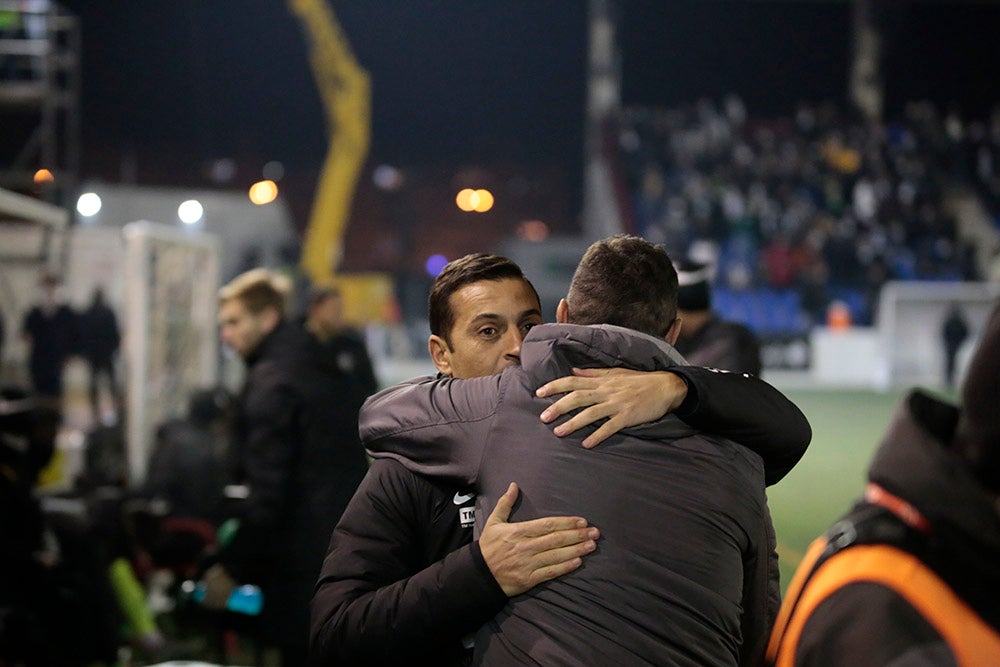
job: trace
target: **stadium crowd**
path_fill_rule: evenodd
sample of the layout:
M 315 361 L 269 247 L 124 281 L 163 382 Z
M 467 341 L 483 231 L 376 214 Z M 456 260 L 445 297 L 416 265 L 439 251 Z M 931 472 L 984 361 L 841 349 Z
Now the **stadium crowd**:
M 955 112 L 942 115 L 928 102 L 911 102 L 901 120 L 869 124 L 850 117 L 833 104 L 800 104 L 792 115 L 768 118 L 752 117 L 739 97 L 732 95 L 717 103 L 707 99 L 673 109 L 632 109 L 624 113 L 618 139 L 637 232 L 679 253 L 718 263 L 718 287 L 738 291 L 763 288 L 765 294 L 793 293 L 803 318 L 792 319 L 787 328 L 800 330 L 825 319 L 828 303 L 838 299 L 846 302 L 856 323 L 871 323 L 880 286 L 888 280 L 964 280 L 978 278 L 973 246 L 962 242 L 947 206 L 949 195 L 963 186 L 1000 194 L 995 163 L 1000 122 L 965 124 Z

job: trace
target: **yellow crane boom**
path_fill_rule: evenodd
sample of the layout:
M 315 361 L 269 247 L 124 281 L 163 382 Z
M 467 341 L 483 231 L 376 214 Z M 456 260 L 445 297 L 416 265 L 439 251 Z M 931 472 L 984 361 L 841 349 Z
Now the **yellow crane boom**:
M 300 265 L 314 283 L 330 282 L 341 258 L 343 241 L 356 185 L 368 153 L 371 129 L 371 85 L 368 73 L 356 60 L 345 35 L 326 0 L 288 0 L 289 7 L 302 23 L 309 46 L 311 67 L 324 107 L 329 138 L 329 147 L 317 184 L 313 206 L 306 231 Z

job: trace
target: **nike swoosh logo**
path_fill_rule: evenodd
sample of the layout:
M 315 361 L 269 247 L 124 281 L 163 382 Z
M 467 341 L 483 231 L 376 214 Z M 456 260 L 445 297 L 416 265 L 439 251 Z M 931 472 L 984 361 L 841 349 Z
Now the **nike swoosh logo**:
M 476 494 L 466 494 L 456 493 L 453 499 L 454 504 L 461 505 L 474 498 Z

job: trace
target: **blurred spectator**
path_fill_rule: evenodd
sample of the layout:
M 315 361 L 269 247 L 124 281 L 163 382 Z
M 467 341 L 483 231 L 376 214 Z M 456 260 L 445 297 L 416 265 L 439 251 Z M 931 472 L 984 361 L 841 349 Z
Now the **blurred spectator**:
M 942 325 L 941 335 L 945 354 L 945 367 L 944 380 L 947 387 L 954 387 L 957 354 L 962 345 L 968 337 L 969 333 L 968 323 L 958 304 L 953 304 L 949 309 Z
M 206 607 L 222 610 L 236 582 L 260 585 L 265 603 L 257 622 L 258 640 L 280 651 L 283 667 L 305 665 L 309 630 L 309 604 L 333 528 L 367 470 L 367 461 L 358 436 L 356 406 L 351 406 L 348 377 L 323 365 L 315 342 L 304 330 L 284 318 L 289 285 L 283 278 L 263 269 L 254 269 L 235 278 L 219 292 L 220 337 L 247 362 L 247 375 L 237 411 L 231 459 L 232 483 L 244 486 L 247 494 L 239 515 L 239 529 L 217 554 L 218 562 L 205 572 Z
M 65 364 L 70 355 L 76 352 L 77 340 L 77 317 L 69 307 L 63 303 L 58 279 L 52 275 L 46 275 L 40 280 L 40 301 L 28 311 L 22 325 L 22 336 L 30 347 L 29 371 L 34 391 L 43 396 L 61 398 L 63 389 L 63 372 Z
M 106 571 L 101 545 L 88 538 L 88 525 L 84 517 L 44 512 L 35 491 L 38 474 L 55 452 L 54 442 L 59 422 L 59 408 L 54 401 L 15 390 L 4 390 L 0 398 L 0 542 L 0 637 L 0 665 L 49 665 L 73 667 L 99 663 L 111 665 L 117 658 L 117 637 L 120 621 Z
M 903 400 L 870 466 L 865 497 L 812 546 L 791 583 L 767 650 L 769 665 L 995 665 L 1000 654 L 1000 568 L 1000 411 L 1000 308 L 994 309 L 963 385 L 961 407 L 952 406 L 918 389 Z
M 759 376 L 761 369 L 761 363 L 759 342 L 751 331 L 741 324 L 723 321 L 711 309 L 711 278 L 712 266 L 679 259 L 676 264 L 679 284 L 678 293 L 678 316 L 681 321 L 680 335 L 674 346 L 692 366 L 703 366 Z
M 224 464 L 228 446 L 234 403 L 234 399 L 228 391 L 221 387 L 196 391 L 190 397 L 187 417 L 168 420 L 157 428 L 155 444 L 148 463 L 143 492 L 147 497 L 167 501 L 167 512 L 172 516 L 204 519 L 218 526 L 222 520 L 223 488 L 225 484 Z
M 99 387 L 100 379 L 104 379 L 112 400 L 116 417 L 121 414 L 121 398 L 115 374 L 114 362 L 120 343 L 120 333 L 117 319 L 113 310 L 107 305 L 102 288 L 98 287 L 94 290 L 90 306 L 80 314 L 78 324 L 79 330 L 80 352 L 89 365 L 90 381 L 90 401 L 95 422 L 101 422 Z
M 378 391 L 377 382 L 364 340 L 360 333 L 348 327 L 343 316 L 343 298 L 338 288 L 331 286 L 314 286 L 309 292 L 308 307 L 305 327 L 318 342 L 328 362 L 342 373 L 349 378 L 354 396 L 353 400 L 359 409 L 365 398 Z

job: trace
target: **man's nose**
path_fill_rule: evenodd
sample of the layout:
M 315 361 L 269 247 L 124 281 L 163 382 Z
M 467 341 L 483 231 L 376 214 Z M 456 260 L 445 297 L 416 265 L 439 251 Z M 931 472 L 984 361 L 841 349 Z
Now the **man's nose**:
M 521 346 L 523 339 L 520 329 L 516 327 L 511 327 L 506 335 L 506 356 L 515 357 L 519 358 Z

